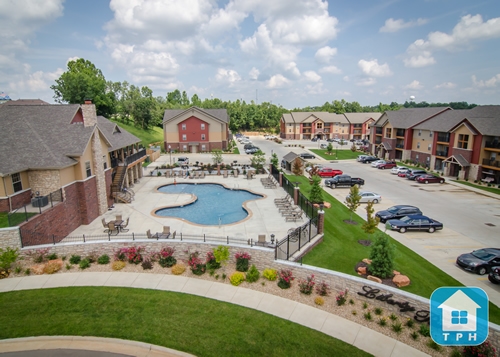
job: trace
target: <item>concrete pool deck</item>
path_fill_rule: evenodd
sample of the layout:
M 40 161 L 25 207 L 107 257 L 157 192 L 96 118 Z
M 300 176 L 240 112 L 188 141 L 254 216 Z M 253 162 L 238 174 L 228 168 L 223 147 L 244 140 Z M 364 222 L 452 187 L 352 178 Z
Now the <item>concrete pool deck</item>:
M 201 179 L 177 178 L 176 183 L 211 183 L 222 184 L 229 188 L 245 189 L 252 192 L 265 195 L 264 198 L 247 202 L 246 206 L 249 212 L 249 217 L 238 223 L 218 226 L 206 226 L 194 224 L 184 220 L 153 215 L 155 210 L 162 207 L 190 202 L 192 199 L 191 195 L 183 194 L 166 194 L 157 192 L 156 189 L 160 186 L 173 183 L 175 179 L 162 176 L 149 176 L 150 169 L 144 170 L 144 177 L 132 187 L 136 197 L 130 204 L 120 203 L 115 203 L 114 208 L 97 218 L 90 225 L 82 225 L 70 234 L 70 237 L 86 235 L 102 235 L 104 230 L 101 221 L 101 217 L 107 221 L 114 220 L 116 215 L 121 215 L 125 221 L 129 217 L 128 234 L 135 233 L 144 235 L 149 228 L 152 233 L 162 232 L 164 226 L 170 226 L 170 231 L 190 235 L 204 235 L 227 237 L 240 240 L 245 243 L 250 239 L 257 241 L 259 235 L 266 234 L 266 240 L 270 243 L 270 235 L 274 234 L 277 240 L 283 238 L 290 228 L 295 228 L 307 222 L 307 217 L 295 222 L 291 221 L 287 222 L 273 202 L 275 198 L 284 197 L 287 193 L 281 188 L 265 189 L 259 178 L 267 177 L 267 174 L 257 175 L 251 180 L 240 174 L 237 178 L 211 175 Z M 153 167 L 160 166 L 163 162 L 157 161 Z M 160 160 L 167 157 L 162 156 Z

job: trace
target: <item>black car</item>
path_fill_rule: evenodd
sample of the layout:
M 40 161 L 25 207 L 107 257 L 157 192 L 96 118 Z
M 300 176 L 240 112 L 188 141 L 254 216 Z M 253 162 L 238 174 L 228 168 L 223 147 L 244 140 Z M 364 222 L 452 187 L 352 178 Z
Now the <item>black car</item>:
M 379 160 L 379 158 L 375 156 L 367 156 L 363 157 L 363 158 L 359 160 L 359 162 L 363 163 L 367 164 L 365 163 L 370 163 L 374 161 Z
M 492 267 L 496 266 L 500 266 L 500 248 L 485 248 L 483 249 L 476 250 L 469 253 L 463 254 L 458 257 L 456 261 L 457 265 L 465 270 L 469 271 L 474 272 L 480 275 L 484 275 L 490 271 Z
M 500 267 L 492 267 L 488 276 L 488 280 L 494 284 L 500 284 Z
M 401 233 L 405 233 L 407 231 L 428 231 L 429 233 L 433 233 L 437 230 L 443 229 L 443 224 L 426 216 L 420 215 L 409 215 L 399 219 L 392 219 L 387 221 L 386 226 L 387 229 L 398 231 Z
M 419 208 L 413 206 L 407 205 L 397 205 L 391 207 L 386 210 L 376 212 L 375 217 L 379 217 L 380 222 L 384 223 L 392 219 L 399 219 L 406 216 L 411 215 L 423 215 Z
M 300 156 L 300 157 L 304 159 L 315 159 L 315 156 L 309 153 L 302 153 L 298 155 Z
M 315 137 L 310 140 L 313 142 L 315 142 L 319 140 L 319 138 L 317 137 Z

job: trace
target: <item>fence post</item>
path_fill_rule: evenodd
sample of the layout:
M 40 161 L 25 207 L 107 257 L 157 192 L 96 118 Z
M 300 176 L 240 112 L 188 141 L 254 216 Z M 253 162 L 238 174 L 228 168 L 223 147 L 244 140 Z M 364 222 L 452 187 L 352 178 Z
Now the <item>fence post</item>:
M 279 242 L 276 242 L 276 246 L 274 247 L 275 253 L 275 260 L 277 260 L 277 252 L 278 244 L 277 243 Z
M 83 234 L 83 241 L 85 244 L 85 234 Z
M 203 234 L 204 242 L 206 242 L 206 237 L 205 233 Z
M 229 236 L 227 236 L 227 243 L 229 246 Z
M 55 245 L 55 236 L 56 235 L 52 234 L 53 245 Z
M 110 241 L 110 236 L 111 236 L 109 232 L 108 233 L 108 241 Z
M 287 262 L 289 259 L 289 252 L 290 246 L 289 248 L 290 237 L 291 236 L 287 235 Z
M 181 239 L 180 239 L 182 242 L 182 231 L 180 234 Z
M 132 236 L 134 242 L 135 240 L 134 231 L 133 233 L 132 231 Z

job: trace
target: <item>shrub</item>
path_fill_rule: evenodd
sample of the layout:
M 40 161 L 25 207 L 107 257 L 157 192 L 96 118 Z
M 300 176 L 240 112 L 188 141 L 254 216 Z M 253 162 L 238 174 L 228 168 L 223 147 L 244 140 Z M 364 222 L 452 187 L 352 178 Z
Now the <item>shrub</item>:
M 29 268 L 27 268 L 24 273 L 26 275 L 30 275 L 31 273 L 31 269 Z
M 145 270 L 151 270 L 153 268 L 153 264 L 151 260 L 149 259 L 144 259 L 141 264 L 142 268 Z
M 393 272 L 394 262 L 393 264 L 394 256 L 394 248 L 392 244 L 391 244 L 387 235 L 381 235 L 383 234 L 377 236 L 373 245 L 371 249 L 370 258 L 372 262 L 369 267 L 370 273 L 375 276 L 384 279 L 392 276 Z
M 112 263 L 112 269 L 117 271 L 123 269 L 126 265 L 127 264 L 123 261 L 117 260 Z
M 32 258 L 35 263 L 42 263 L 42 262 L 47 260 L 47 256 L 50 250 L 50 248 L 43 248 L 45 249 L 40 249 L 33 251 L 31 251 L 27 254 Z
M 258 281 L 260 277 L 260 273 L 256 267 L 255 265 L 252 265 L 246 275 L 246 281 L 250 283 L 252 283 Z
M 206 266 L 199 257 L 199 253 L 200 252 L 196 251 L 194 253 L 190 253 L 189 256 L 188 265 L 190 266 L 192 273 L 196 275 L 200 275 L 204 274 L 206 270 Z
M 144 260 L 141 252 L 145 249 L 142 247 L 130 247 L 126 248 L 121 248 L 115 252 L 114 256 L 115 260 L 123 261 L 127 260 L 129 263 L 138 264 L 142 262 Z
M 491 344 L 489 341 L 485 341 L 485 342 L 477 346 L 467 346 L 463 348 L 462 352 L 462 356 L 467 357 L 477 357 L 475 356 L 491 357 L 496 356 L 496 350 Z
M 16 261 L 19 255 L 18 250 L 17 248 L 13 249 L 9 247 L 8 246 L 5 250 L 1 248 L 0 249 L 0 272 L 3 271 L 7 271 L 11 268 L 12 264 Z
M 322 281 L 323 282 L 317 283 L 316 288 L 316 293 L 321 296 L 328 296 L 330 293 L 330 288 L 328 284 L 326 282 Z
M 90 263 L 94 263 L 97 262 L 97 261 L 99 257 L 98 252 L 94 251 L 93 251 L 89 253 L 86 258 L 88 259 Z
M 66 266 L 66 270 L 71 270 L 72 266 L 71 264 L 67 263 Z
M 393 331 L 397 333 L 398 334 L 402 332 L 403 328 L 401 323 L 399 322 L 395 322 L 397 323 L 393 323 L 391 327 Z
M 236 270 L 241 272 L 245 272 L 248 271 L 249 266 L 249 262 L 251 259 L 251 255 L 245 252 L 239 252 L 235 254 L 236 262 Z
M 97 260 L 98 264 L 105 265 L 103 264 L 108 264 L 110 261 L 110 259 L 108 255 L 104 254 L 105 255 L 101 255 Z
M 237 286 L 241 284 L 245 279 L 245 275 L 241 272 L 237 271 L 231 275 L 229 279 L 232 285 Z
M 382 317 L 382 319 L 381 317 L 377 323 L 381 326 L 385 326 L 387 325 L 387 321 L 386 318 Z
M 413 328 L 413 327 L 415 323 L 415 322 L 412 318 L 408 318 L 405 324 L 407 327 L 412 328 Z
M 49 260 L 54 260 L 58 258 L 58 257 L 56 253 L 52 253 L 48 255 L 47 258 Z
M 275 281 L 277 278 L 277 272 L 275 269 L 267 268 L 265 270 L 264 268 L 263 274 L 264 278 L 265 278 L 270 281 Z
M 372 319 L 371 313 L 370 311 L 366 311 L 368 312 L 364 313 L 364 318 L 369 321 L 373 320 Z
M 86 259 L 82 259 L 79 263 L 79 268 L 83 270 L 89 268 L 91 264 L 88 258 L 84 258 Z
M 313 292 L 314 286 L 315 286 L 314 275 L 311 275 L 304 280 L 302 279 L 299 280 L 299 291 L 304 294 L 309 295 Z
M 441 346 L 431 339 L 427 342 L 427 346 L 436 351 L 441 351 Z M 480 354 L 476 356 L 480 356 L 483 357 L 486 355 Z M 494 356 L 493 354 L 492 356 Z
M 282 289 L 287 289 L 291 287 L 291 282 L 296 278 L 294 278 L 292 273 L 291 270 L 280 270 L 278 274 L 279 276 L 278 286 Z
M 418 331 L 421 335 L 425 337 L 429 337 L 430 335 L 430 331 L 429 327 L 425 324 L 421 324 Z
M 354 305 L 354 300 L 353 299 L 349 299 L 349 304 Z
M 320 306 L 324 305 L 324 299 L 320 296 L 316 297 L 314 300 L 315 304 Z
M 377 307 L 377 308 L 374 309 L 374 313 L 377 315 L 381 315 L 383 312 L 382 308 Z
M 413 331 L 410 335 L 413 340 L 417 340 L 419 336 L 417 332 L 415 331 Z
M 81 256 L 79 255 L 72 255 L 70 258 L 69 262 L 74 265 L 79 264 L 81 260 Z
M 336 297 L 336 302 L 338 306 L 340 306 L 344 305 L 347 300 L 348 290 L 348 288 L 346 288 L 345 291 L 341 291 Z
M 61 269 L 61 265 L 57 262 L 56 261 L 52 261 L 48 263 L 47 263 L 44 268 L 43 271 L 45 274 L 53 274 L 60 270 Z
M 185 265 L 181 263 L 178 263 L 173 266 L 172 267 L 172 274 L 177 275 L 181 275 L 186 269 Z
M 362 306 L 364 310 L 365 309 L 368 307 L 368 304 L 365 302 L 364 301 Z
M 392 312 L 390 316 L 389 314 L 389 318 L 393 321 L 397 320 L 398 319 L 397 315 L 396 315 L 393 313 Z
M 229 259 L 230 255 L 229 249 L 225 246 L 219 245 L 218 247 L 213 249 L 213 253 L 217 263 L 222 264 L 220 265 L 225 265 Z
M 166 247 L 161 250 L 158 254 L 158 263 L 163 267 L 170 267 L 174 266 L 177 262 L 176 258 L 173 255 L 175 251 L 175 248 L 171 247 Z
M 208 251 L 206 255 L 206 265 L 207 269 L 212 270 L 219 269 L 221 266 L 222 265 L 218 262 L 217 261 L 215 256 L 213 252 L 212 251 Z

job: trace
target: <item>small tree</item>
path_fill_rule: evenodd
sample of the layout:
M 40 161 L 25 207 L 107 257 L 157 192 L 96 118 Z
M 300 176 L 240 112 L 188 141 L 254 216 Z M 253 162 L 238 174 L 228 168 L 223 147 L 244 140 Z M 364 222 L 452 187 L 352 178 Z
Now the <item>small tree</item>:
M 215 166 L 216 165 L 222 163 L 223 159 L 222 158 L 222 151 L 219 149 L 214 149 L 212 152 L 212 160 Z
M 294 161 L 292 167 L 292 171 L 294 175 L 299 176 L 303 174 L 303 160 L 297 157 Z
M 251 166 L 255 168 L 258 171 L 260 171 L 265 163 L 266 162 L 265 155 L 260 149 L 259 151 L 252 156 L 251 161 Z
M 377 236 L 375 241 L 371 249 L 370 258 L 372 261 L 369 268 L 370 273 L 382 279 L 391 277 L 393 275 L 394 259 L 394 247 L 391 243 L 388 236 L 385 234 L 381 234 Z
M 331 142 L 329 142 L 327 148 L 326 147 L 326 152 L 330 155 L 332 154 L 333 150 L 333 146 Z
M 346 197 L 346 201 L 345 202 L 347 207 L 350 211 L 350 222 L 348 223 L 356 223 L 352 221 L 352 216 L 353 214 L 359 206 L 361 197 L 359 193 L 359 186 L 357 185 L 353 185 L 350 190 L 350 194 Z
M 374 233 L 375 232 L 377 227 L 380 220 L 378 217 L 374 217 L 373 214 L 374 213 L 373 202 L 368 202 L 366 209 L 367 215 L 367 219 L 365 223 L 363 223 L 362 228 L 365 233 L 369 234 L 369 235 Z
M 310 193 L 310 201 L 314 203 L 323 203 L 323 190 L 321 186 L 320 187 L 321 179 L 319 176 L 315 175 L 312 177 L 312 181 L 313 181 Z
M 271 159 L 270 157 L 270 162 L 275 168 L 279 168 L 279 161 L 278 157 L 276 153 L 273 153 Z
M 219 263 L 224 269 L 230 257 L 230 253 L 228 247 L 220 245 L 216 248 L 213 248 L 213 254 L 217 263 Z

